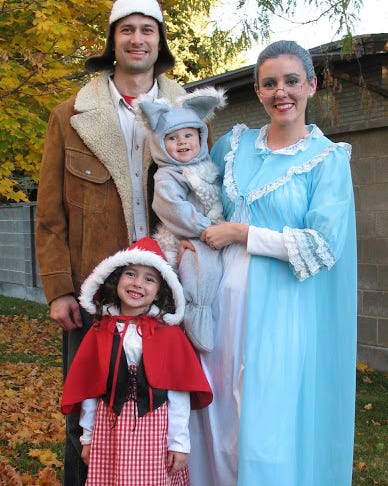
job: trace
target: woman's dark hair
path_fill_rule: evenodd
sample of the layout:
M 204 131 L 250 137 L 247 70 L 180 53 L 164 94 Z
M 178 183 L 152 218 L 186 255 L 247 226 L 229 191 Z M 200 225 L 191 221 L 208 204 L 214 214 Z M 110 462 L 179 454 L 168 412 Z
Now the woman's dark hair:
M 297 57 L 301 62 L 305 70 L 308 81 L 311 81 L 316 75 L 312 59 L 309 52 L 294 41 L 280 40 L 269 45 L 259 54 L 255 68 L 254 75 L 255 83 L 258 83 L 258 76 L 260 67 L 266 60 L 276 58 L 282 55 L 291 55 Z
M 120 278 L 127 266 L 122 266 L 115 269 L 106 279 L 104 283 L 100 286 L 95 300 L 96 310 L 94 317 L 98 321 L 102 318 L 104 305 L 106 306 L 109 313 L 109 307 L 115 307 L 120 310 L 120 300 L 117 293 L 117 286 Z M 159 313 L 157 317 L 161 319 L 166 313 L 175 313 L 175 306 L 172 291 L 166 281 L 160 276 L 160 286 L 157 298 L 154 302 L 159 309 Z

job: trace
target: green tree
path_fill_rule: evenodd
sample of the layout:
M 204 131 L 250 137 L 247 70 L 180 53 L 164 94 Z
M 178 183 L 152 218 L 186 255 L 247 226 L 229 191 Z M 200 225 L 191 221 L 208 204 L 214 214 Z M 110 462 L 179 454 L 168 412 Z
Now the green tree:
M 77 91 L 89 78 L 82 65 L 86 57 L 104 48 L 106 23 L 112 4 L 112 0 L 19 0 L 3 0 L 0 6 L 0 202 L 25 201 L 34 197 L 34 189 L 38 181 L 40 163 L 47 121 L 51 109 L 61 101 Z M 257 15 L 246 17 L 243 7 L 248 0 L 223 1 L 226 14 L 236 21 L 229 29 L 221 28 L 212 19 L 212 9 L 220 5 L 223 0 L 161 0 L 161 5 L 165 14 L 170 46 L 177 59 L 176 67 L 170 75 L 182 83 L 188 82 L 241 67 L 245 60 L 241 53 L 259 37 L 268 38 L 270 31 L 270 14 L 291 15 L 296 0 L 257 0 Z M 339 25 L 339 32 L 351 33 L 352 20 L 363 0 L 304 0 L 309 4 L 316 4 L 324 15 L 335 19 Z

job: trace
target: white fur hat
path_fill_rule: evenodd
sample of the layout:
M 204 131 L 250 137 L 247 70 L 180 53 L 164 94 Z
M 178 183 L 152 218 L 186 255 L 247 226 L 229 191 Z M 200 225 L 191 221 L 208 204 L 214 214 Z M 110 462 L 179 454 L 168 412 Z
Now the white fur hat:
M 175 307 L 175 314 L 167 313 L 162 318 L 166 323 L 172 325 L 179 324 L 183 318 L 185 306 L 185 300 L 183 290 L 176 274 L 168 262 L 159 245 L 154 239 L 148 237 L 144 237 L 126 249 L 118 252 L 113 255 L 108 257 L 100 262 L 82 284 L 80 296 L 79 300 L 82 307 L 91 314 L 96 313 L 95 297 L 98 290 L 112 272 L 117 268 L 131 264 L 144 265 L 153 267 L 159 271 L 162 277 L 170 288 L 173 296 Z
M 90 72 L 96 72 L 114 69 L 115 56 L 114 37 L 115 23 L 122 18 L 135 14 L 140 14 L 145 16 L 154 18 L 157 22 L 159 27 L 160 41 L 160 48 L 158 58 L 154 67 L 154 76 L 156 77 L 174 67 L 175 63 L 175 59 L 168 46 L 166 33 L 166 29 L 161 8 L 157 0 L 116 0 L 113 4 L 110 15 L 108 24 L 106 44 L 103 53 L 99 55 L 93 55 L 86 59 L 85 64 L 86 69 Z
M 163 23 L 163 17 L 161 9 L 157 1 L 155 0 L 116 0 L 113 5 L 111 11 L 109 20 L 109 24 L 111 24 L 118 20 L 123 18 L 132 14 L 139 13 L 145 16 L 151 17 L 157 20 L 158 22 Z

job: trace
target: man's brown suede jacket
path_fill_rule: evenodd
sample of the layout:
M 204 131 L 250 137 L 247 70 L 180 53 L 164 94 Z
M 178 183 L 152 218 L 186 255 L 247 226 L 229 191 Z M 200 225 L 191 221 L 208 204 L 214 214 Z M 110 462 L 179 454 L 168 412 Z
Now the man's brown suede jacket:
M 42 162 L 38 194 L 37 227 L 37 253 L 42 283 L 48 303 L 61 296 L 69 294 L 78 295 L 81 283 L 101 260 L 132 243 L 133 219 L 131 184 L 126 148 L 118 117 L 111 99 L 108 86 L 108 72 L 95 78 L 79 91 L 78 95 L 64 102 L 54 109 L 51 115 L 47 132 Z M 155 219 L 151 209 L 153 190 L 153 174 L 157 167 L 152 162 L 148 144 L 145 148 L 143 182 L 150 227 L 154 227 Z M 158 79 L 160 97 L 172 100 L 184 93 L 183 88 L 162 74 Z

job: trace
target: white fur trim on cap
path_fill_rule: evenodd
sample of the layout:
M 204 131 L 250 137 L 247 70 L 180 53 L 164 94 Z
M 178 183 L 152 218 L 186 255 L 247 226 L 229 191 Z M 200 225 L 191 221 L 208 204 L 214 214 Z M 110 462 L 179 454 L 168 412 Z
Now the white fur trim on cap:
M 112 8 L 109 20 L 109 24 L 111 24 L 118 20 L 123 18 L 132 14 L 138 13 L 156 19 L 159 23 L 163 23 L 163 17 L 161 9 L 157 1 L 155 0 L 116 0 L 112 7 Z
M 81 287 L 81 292 L 79 300 L 83 308 L 92 315 L 96 312 L 96 307 L 94 301 L 94 297 L 99 288 L 105 281 L 108 276 L 117 268 L 131 264 L 135 264 L 151 266 L 157 269 L 172 291 L 175 307 L 175 314 L 167 314 L 163 315 L 163 319 L 167 324 L 174 325 L 179 324 L 183 319 L 185 304 L 185 300 L 183 290 L 176 274 L 170 265 L 163 257 L 153 252 L 138 248 L 123 250 L 103 260 L 86 279 Z

